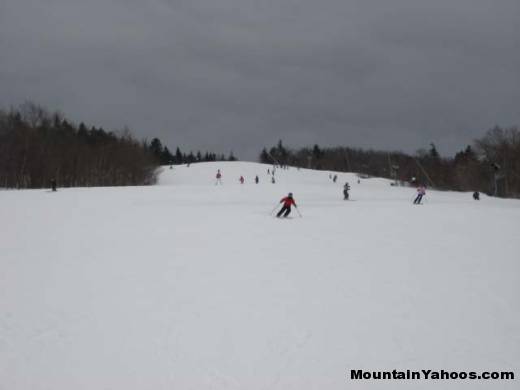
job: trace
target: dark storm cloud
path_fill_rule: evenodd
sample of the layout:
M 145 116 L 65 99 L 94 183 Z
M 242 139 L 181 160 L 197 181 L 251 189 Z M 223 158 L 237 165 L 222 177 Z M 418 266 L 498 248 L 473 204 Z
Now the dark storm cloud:
M 312 0 L 160 0 L 146 1 L 124 0 L 3 0 L 0 9 L 0 103 L 4 107 L 29 99 L 85 122 L 110 128 L 131 127 L 140 138 L 158 136 L 170 146 L 227 151 L 232 148 L 241 158 L 255 158 L 260 146 L 274 144 L 280 137 L 288 144 L 296 146 L 318 143 L 325 145 L 339 144 L 412 151 L 434 141 L 445 154 L 454 152 L 495 124 L 509 125 L 520 123 L 520 23 L 520 2 L 516 0 L 439 0 L 435 1 L 403 0 L 384 1 Z

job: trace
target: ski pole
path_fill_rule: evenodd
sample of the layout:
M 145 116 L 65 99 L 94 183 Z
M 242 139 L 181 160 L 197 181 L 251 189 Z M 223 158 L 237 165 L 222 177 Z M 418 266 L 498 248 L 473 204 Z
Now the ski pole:
M 278 208 L 279 204 L 280 203 L 277 203 L 270 213 L 270 215 L 273 215 L 274 211 Z
M 302 215 L 299 210 L 298 207 L 295 206 L 295 208 L 300 217 L 301 219 L 302 217 Z

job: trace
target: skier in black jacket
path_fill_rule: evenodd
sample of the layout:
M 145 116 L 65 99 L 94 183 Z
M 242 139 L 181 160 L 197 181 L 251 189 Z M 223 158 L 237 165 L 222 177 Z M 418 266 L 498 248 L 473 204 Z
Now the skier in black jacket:
M 349 194 L 350 186 L 348 182 L 346 183 L 345 184 L 343 189 L 344 199 L 344 200 L 348 200 L 349 198 Z

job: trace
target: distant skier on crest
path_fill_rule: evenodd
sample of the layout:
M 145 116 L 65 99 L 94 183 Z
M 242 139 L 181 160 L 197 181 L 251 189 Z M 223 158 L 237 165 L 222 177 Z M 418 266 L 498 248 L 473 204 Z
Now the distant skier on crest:
M 245 180 L 243 176 L 240 176 L 239 180 L 241 184 L 244 184 Z
M 291 210 L 291 206 L 297 207 L 292 193 L 289 193 L 288 196 L 281 199 L 280 203 L 283 203 L 283 206 L 277 214 L 278 218 L 283 216 L 285 219 L 290 214 Z
M 222 185 L 222 175 L 220 171 L 220 169 L 218 169 L 217 172 L 216 177 L 216 181 L 215 185 L 219 184 Z

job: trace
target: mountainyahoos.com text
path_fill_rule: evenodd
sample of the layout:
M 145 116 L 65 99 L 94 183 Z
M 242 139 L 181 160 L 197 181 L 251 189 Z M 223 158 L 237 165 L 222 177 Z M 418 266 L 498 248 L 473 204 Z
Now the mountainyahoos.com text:
M 508 371 L 460 371 L 438 370 L 404 370 L 378 371 L 369 371 L 357 369 L 352 369 L 350 372 L 350 379 L 353 380 L 515 380 L 514 372 Z

